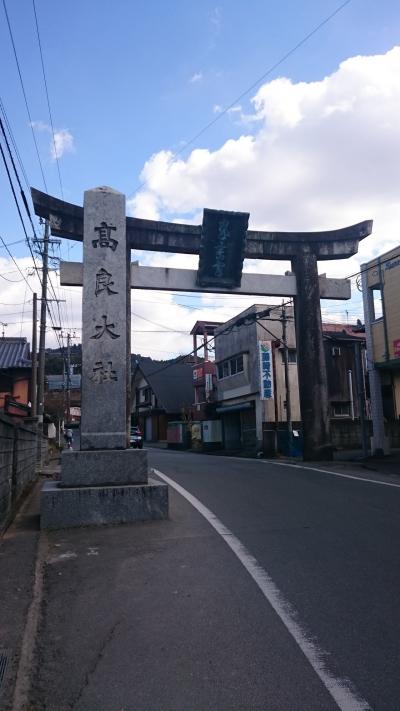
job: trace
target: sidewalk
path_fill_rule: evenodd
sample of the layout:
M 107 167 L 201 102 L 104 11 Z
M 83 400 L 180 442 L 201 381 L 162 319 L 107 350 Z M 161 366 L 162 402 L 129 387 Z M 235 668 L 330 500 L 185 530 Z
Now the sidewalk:
M 36 485 L 23 504 L 16 518 L 0 540 L 0 660 L 2 664 L 0 674 L 0 708 L 5 711 L 12 708 L 13 691 L 16 680 L 19 661 L 28 612 L 32 600 L 35 578 L 35 569 L 40 532 L 39 527 L 39 505 L 40 485 Z
M 41 533 L 37 559 L 35 593 L 28 617 L 28 634 L 23 635 L 24 622 L 34 583 L 34 558 L 38 544 L 37 495 L 32 497 L 24 519 L 31 519 L 30 534 L 20 521 L 0 547 L 0 574 L 9 565 L 9 576 L 0 575 L 8 608 L 0 612 L 0 629 L 11 658 L 4 687 L 0 689 L 1 711 L 202 711 L 213 709 L 220 711 L 265 711 L 266 694 L 272 695 L 274 708 L 292 711 L 305 707 L 309 711 L 334 711 L 335 706 L 308 663 L 243 567 L 223 541 L 202 517 L 181 497 L 171 491 L 169 520 L 108 527 L 72 529 Z M 12 690 L 16 678 L 21 641 L 22 657 L 17 681 L 16 698 L 12 706 Z M 291 684 L 287 684 L 287 671 L 282 659 L 291 669 Z M 29 657 L 29 648 L 36 637 L 34 655 Z

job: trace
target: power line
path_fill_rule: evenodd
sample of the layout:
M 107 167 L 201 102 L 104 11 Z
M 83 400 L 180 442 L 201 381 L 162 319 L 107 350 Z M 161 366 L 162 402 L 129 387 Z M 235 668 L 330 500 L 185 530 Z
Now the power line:
M 22 278 L 24 279 L 19 279 L 15 280 L 9 279 L 3 275 L 1 274 L 0 273 L 0 277 L 5 280 L 11 283 L 22 283 L 20 282 L 24 281 L 25 277 Z M 0 238 L 2 239 L 1 236 Z
M 37 275 L 43 291 L 43 282 L 41 278 L 39 269 L 37 265 L 29 237 L 26 230 L 10 173 L 2 146 L 0 145 L 1 152 L 6 169 L 10 185 L 24 232 L 26 237 L 26 242 L 30 252 Z M 15 164 L 10 146 L 8 142 L 3 124 L 1 121 L 1 128 L 6 144 L 20 190 L 21 194 L 32 228 L 36 245 L 39 243 L 29 208 L 21 183 L 17 169 Z M 2 237 L 0 238 L 9 255 L 31 290 L 32 288 L 25 278 L 18 266 L 13 256 L 4 241 Z M 53 285 L 50 278 L 48 278 L 57 304 L 60 324 L 62 327 L 62 321 L 57 296 Z M 45 300 L 45 308 L 49 315 L 53 327 L 54 329 L 54 317 L 46 297 Z M 57 331 L 55 331 L 57 339 L 62 350 L 64 350 L 64 346 L 60 341 Z M 39 254 L 42 254 L 39 249 Z M 47 297 L 47 288 L 46 295 Z
M 42 280 L 40 276 L 40 272 L 36 262 L 34 254 L 29 237 L 26 230 L 12 180 L 4 153 L 0 144 L 0 149 L 6 169 L 10 185 L 24 231 L 26 238 L 26 242 L 30 252 L 39 281 L 42 287 Z M 33 231 L 36 244 L 39 243 L 31 216 L 28 204 L 27 204 L 18 173 L 6 135 L 4 130 L 4 126 L 1 124 L 2 131 L 6 142 L 7 147 L 18 183 L 20 187 L 21 193 L 31 224 Z M 46 309 L 54 327 L 54 319 L 48 302 L 46 300 Z M 53 293 L 58 306 L 58 299 L 51 281 L 51 279 L 49 280 Z M 2 239 L 4 245 L 17 267 L 19 269 L 12 255 Z M 62 325 L 62 321 L 60 311 L 59 312 L 60 326 Z
M 15 303 L 8 303 L 0 302 L 0 305 L 3 306 L 22 306 L 27 302 L 23 301 L 25 302 Z
M 23 239 L 19 240 L 18 240 L 14 242 L 9 243 L 11 242 L 9 242 L 8 241 L 7 246 L 12 246 L 18 244 L 25 243 L 25 240 Z
M 255 88 L 294 53 L 302 46 L 324 26 L 340 12 L 343 8 L 349 4 L 353 0 L 345 0 L 331 13 L 324 19 L 278 60 L 272 65 L 246 89 L 218 114 L 215 118 L 210 121 L 177 151 L 174 155 L 179 156 L 210 128 L 214 125 L 225 115 L 242 99 Z M 148 183 L 145 179 L 133 192 L 134 194 Z
M 0 240 L 2 241 L 3 245 L 6 249 L 7 252 L 11 258 L 17 268 L 23 279 L 29 287 L 33 294 L 33 290 L 23 273 L 19 267 L 12 254 L 5 243 L 2 236 L 0 234 Z M 6 279 L 3 275 L 2 278 L 7 280 L 8 281 L 14 281 L 12 280 Z
M 0 143 L 0 150 L 3 161 L 5 167 L 9 182 L 10 186 L 20 219 L 25 235 L 27 241 L 29 239 L 23 219 L 21 211 L 16 195 L 10 172 L 8 166 L 4 152 L 3 148 Z M 8 247 L 7 250 L 9 252 Z M 4 245 L 5 247 L 5 242 Z
M 173 330 L 160 324 L 150 320 L 132 311 L 132 315 L 141 319 L 153 325 L 157 326 L 161 328 L 164 328 L 165 332 L 170 332 L 168 331 L 177 332 Z
M 37 36 L 39 48 L 44 82 L 47 101 L 50 123 L 52 133 L 54 150 L 54 155 L 56 160 L 61 193 L 62 199 L 64 199 L 63 187 L 62 183 L 60 167 L 58 155 L 55 138 L 55 134 L 51 109 L 48 88 L 45 69 L 42 48 L 40 36 L 37 16 L 36 9 L 35 0 L 32 0 L 33 7 L 36 27 Z
M 248 325 L 253 322 L 256 322 L 267 316 L 273 310 L 284 307 L 288 305 L 292 305 L 292 301 L 290 300 L 279 305 L 269 307 L 262 312 L 251 314 L 244 318 L 248 321 Z M 161 372 L 193 355 L 199 350 L 205 346 L 202 344 L 195 349 L 194 349 L 188 353 L 177 358 L 168 363 L 164 366 L 148 374 L 150 377 L 157 373 Z M 236 327 L 241 324 L 235 322 L 218 333 L 218 337 L 222 335 L 226 335 L 232 331 Z M 216 339 L 216 335 L 210 338 L 207 344 L 209 346 Z
M 29 207 L 19 176 L 8 140 L 2 120 L 0 119 L 0 126 L 6 145 L 8 152 L 13 168 L 19 186 L 21 197 L 23 202 L 34 234 L 36 237 L 35 229 Z M 11 187 L 16 203 L 17 203 L 15 192 L 12 183 L 10 175 L 5 159 L 2 148 L 1 150 L 2 154 Z M 21 222 L 23 222 L 21 213 L 18 204 L 17 205 L 18 211 L 20 216 Z M 25 234 L 26 234 L 25 226 L 24 228 Z M 26 236 L 28 240 L 28 236 L 26 235 Z
M 5 0 L 3 0 L 3 5 L 13 49 L 21 86 L 23 94 L 30 125 L 35 146 L 37 156 L 43 181 L 46 192 L 48 192 L 48 190 L 45 178 L 42 164 L 34 131 L 32 119 L 28 103 L 26 94 L 19 62 L 13 35 L 7 9 Z
M 30 182 L 29 180 L 16 143 L 9 120 L 6 111 L 3 101 L 0 96 L 0 108 L 6 125 L 17 157 L 28 191 L 30 190 Z
M 364 269 L 362 269 L 359 271 L 344 278 L 349 279 L 359 276 L 362 274 L 367 272 L 373 269 L 377 269 L 379 267 L 379 263 L 381 265 L 400 257 L 400 253 L 393 255 L 390 257 L 385 258 L 387 259 L 382 260 L 378 257 L 374 258 L 377 262 L 376 264 L 372 265 L 369 266 Z

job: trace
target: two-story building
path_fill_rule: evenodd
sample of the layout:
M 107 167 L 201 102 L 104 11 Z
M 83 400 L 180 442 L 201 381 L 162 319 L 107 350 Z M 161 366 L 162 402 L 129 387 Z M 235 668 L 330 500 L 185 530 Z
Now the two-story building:
M 217 370 L 218 407 L 217 412 L 223 421 L 224 447 L 229 450 L 261 451 L 263 447 L 264 432 L 286 420 L 286 405 L 284 363 L 282 343 L 282 326 L 276 306 L 271 307 L 270 318 L 275 320 L 260 319 L 260 315 L 269 311 L 265 305 L 254 305 L 218 328 L 215 333 L 215 350 Z M 296 361 L 293 309 L 287 309 L 286 313 L 288 318 L 286 340 L 288 348 L 289 372 L 289 386 L 292 394 L 291 403 L 292 420 L 299 421 L 300 417 L 297 374 Z
M 280 436 L 287 429 L 288 410 L 287 406 L 288 392 L 290 397 L 290 416 L 295 434 L 301 434 L 301 418 L 299 396 L 295 329 L 293 308 L 286 307 L 283 320 L 281 308 L 276 306 L 254 305 L 218 328 L 215 335 L 218 400 L 216 411 L 222 419 L 225 448 L 231 450 L 246 450 L 250 452 L 272 450 L 280 441 L 284 447 L 285 437 Z M 336 447 L 360 447 L 360 427 L 356 425 L 362 410 L 365 416 L 365 335 L 361 324 L 356 325 L 323 323 L 323 334 L 328 383 L 329 413 L 331 420 L 333 441 Z M 285 375 L 285 342 L 287 353 L 287 381 Z M 362 381 L 362 394 L 357 379 L 358 372 Z
M 400 418 L 400 246 L 360 266 L 361 268 L 364 312 L 368 354 L 368 367 L 371 392 L 371 402 L 373 426 L 373 451 L 386 451 L 390 443 L 398 445 L 400 432 L 397 424 Z

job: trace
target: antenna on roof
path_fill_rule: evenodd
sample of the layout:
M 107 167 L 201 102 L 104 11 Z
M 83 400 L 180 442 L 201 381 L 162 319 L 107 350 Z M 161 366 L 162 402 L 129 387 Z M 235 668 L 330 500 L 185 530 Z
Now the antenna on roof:
M 8 327 L 8 323 L 5 323 L 0 321 L 0 323 L 2 327 L 2 338 L 5 338 L 5 328 Z

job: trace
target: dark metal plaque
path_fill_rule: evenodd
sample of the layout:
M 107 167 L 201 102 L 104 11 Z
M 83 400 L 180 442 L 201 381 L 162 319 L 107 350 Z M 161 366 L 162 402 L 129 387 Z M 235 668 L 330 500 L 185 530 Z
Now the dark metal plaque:
M 202 231 L 199 253 L 199 266 L 197 276 L 197 286 L 212 286 L 237 287 L 241 286 L 241 280 L 249 213 L 232 212 L 209 209 L 204 209 Z

